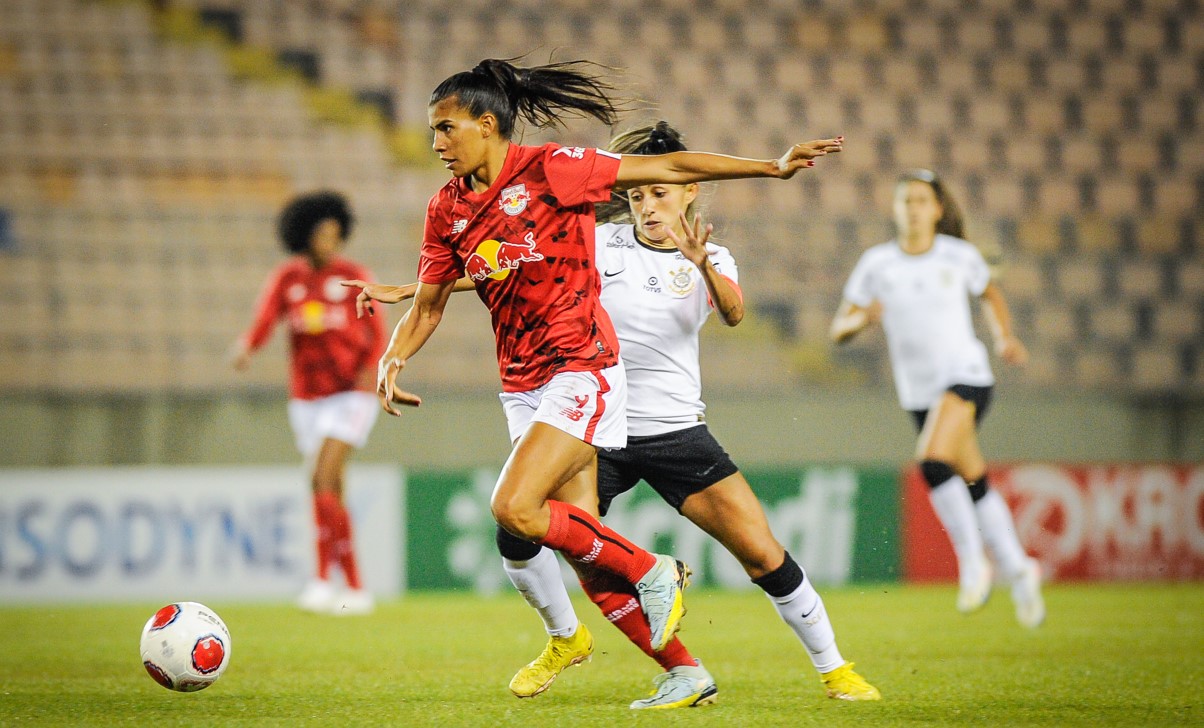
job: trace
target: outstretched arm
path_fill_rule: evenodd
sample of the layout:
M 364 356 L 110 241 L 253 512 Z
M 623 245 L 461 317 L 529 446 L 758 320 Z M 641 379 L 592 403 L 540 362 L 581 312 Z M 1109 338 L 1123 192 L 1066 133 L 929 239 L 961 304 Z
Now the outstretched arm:
M 419 285 L 417 282 L 400 285 L 373 283 L 357 279 L 340 281 L 340 285 L 361 289 L 356 298 L 357 318 L 362 318 L 365 312 L 370 316 L 375 316 L 375 311 L 371 302 L 375 301 L 390 304 L 395 304 L 413 298 Z M 453 292 L 475 290 L 475 285 L 470 278 L 466 277 L 455 281 Z
M 844 343 L 870 325 L 880 320 L 882 308 L 881 303 L 876 300 L 868 307 L 861 307 L 844 299 L 830 327 L 830 339 L 837 344 Z
M 789 179 L 800 169 L 814 166 L 814 158 L 841 151 L 844 137 L 839 137 L 796 144 L 776 160 L 758 160 L 711 153 L 683 151 L 659 155 L 622 155 L 615 187 L 620 190 L 656 183 L 679 184 L 733 179 L 770 177 L 782 179 Z
M 1011 316 L 1003 291 L 993 282 L 988 285 L 981 295 L 986 304 L 984 312 L 994 340 L 995 352 L 1007 363 L 1019 366 L 1026 364 L 1029 357 L 1026 347 L 1013 333 Z
M 386 349 L 379 362 L 377 378 L 377 392 L 385 412 L 395 416 L 401 415 L 394 405 L 420 406 L 421 400 L 417 395 L 396 389 L 396 379 L 408 359 L 424 345 L 439 324 L 449 298 L 455 285 L 454 280 L 438 284 L 418 284 L 413 306 L 405 313 L 397 325 Z

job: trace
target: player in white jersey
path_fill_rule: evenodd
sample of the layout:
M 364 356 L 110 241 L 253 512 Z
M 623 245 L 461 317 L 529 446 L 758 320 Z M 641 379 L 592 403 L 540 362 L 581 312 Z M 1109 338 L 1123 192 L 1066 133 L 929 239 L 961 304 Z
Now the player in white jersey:
M 981 297 L 997 353 L 1005 362 L 1023 366 L 1029 355 L 1013 333 L 1007 303 L 979 250 L 963 239 L 964 231 L 959 208 L 939 179 L 926 169 L 904 174 L 897 186 L 893 205 L 897 239 L 870 248 L 862 256 L 845 285 L 842 304 L 832 324 L 831 339 L 840 344 L 878 320 L 884 325 L 899 403 L 912 414 L 920 431 L 916 454 L 936 514 L 949 535 L 957 557 L 959 572 L 958 610 L 968 613 L 981 608 L 989 597 L 993 576 L 986 549 L 1011 589 L 1018 621 L 1028 627 L 1039 627 L 1045 616 L 1038 563 L 1026 554 L 1017 537 L 1011 514 L 1001 496 L 987 486 L 986 464 L 978 444 L 977 427 L 989 407 L 994 381 L 987 352 L 973 330 L 969 297 Z

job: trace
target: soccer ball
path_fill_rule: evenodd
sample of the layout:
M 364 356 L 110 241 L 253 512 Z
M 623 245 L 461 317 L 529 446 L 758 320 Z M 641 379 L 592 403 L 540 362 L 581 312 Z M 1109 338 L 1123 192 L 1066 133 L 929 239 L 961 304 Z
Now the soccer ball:
M 154 680 L 168 689 L 183 692 L 192 692 L 204 689 L 217 680 L 228 666 L 231 650 L 231 637 L 226 625 L 210 608 L 195 602 L 180 602 L 163 606 L 149 619 L 142 631 L 140 646 L 144 667 Z

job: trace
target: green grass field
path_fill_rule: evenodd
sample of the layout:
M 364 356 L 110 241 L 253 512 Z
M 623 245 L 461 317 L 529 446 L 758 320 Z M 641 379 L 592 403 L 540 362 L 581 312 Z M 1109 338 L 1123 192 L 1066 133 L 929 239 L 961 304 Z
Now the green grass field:
M 456 594 L 420 594 L 384 606 L 372 617 L 336 619 L 304 615 L 287 606 L 211 603 L 232 630 L 232 664 L 219 682 L 201 693 L 176 694 L 159 687 L 144 673 L 138 653 L 139 631 L 157 605 L 0 609 L 0 725 L 290 725 L 590 726 L 616 723 L 654 725 L 1086 725 L 1179 726 L 1204 723 L 1204 584 L 1055 586 L 1048 589 L 1049 620 L 1039 631 L 1025 631 L 1014 623 L 1006 594 L 996 594 L 983 612 L 967 617 L 954 612 L 954 588 L 886 585 L 823 590 L 844 653 L 885 695 L 881 703 L 848 704 L 826 699 L 803 650 L 760 593 L 692 592 L 682 636 L 696 656 L 702 657 L 720 685 L 719 703 L 705 708 L 635 714 L 625 706 L 648 692 L 657 666 L 635 650 L 584 601 L 577 610 L 595 633 L 597 648 L 592 662 L 567 671 L 550 691 L 532 700 L 515 700 L 505 688 L 513 671 L 537 654 L 545 640 L 537 618 L 513 593 L 485 599 Z

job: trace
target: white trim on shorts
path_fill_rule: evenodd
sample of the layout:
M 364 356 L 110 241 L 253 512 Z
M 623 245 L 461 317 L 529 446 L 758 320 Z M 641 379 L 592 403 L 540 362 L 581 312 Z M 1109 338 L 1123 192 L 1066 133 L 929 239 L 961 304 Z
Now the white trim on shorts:
M 376 395 L 370 392 L 348 391 L 313 400 L 291 399 L 288 404 L 288 418 L 294 434 L 296 447 L 305 458 L 314 455 L 325 439 L 339 440 L 361 450 L 364 446 L 381 410 Z
M 544 422 L 598 448 L 621 448 L 627 445 L 627 391 L 625 371 L 621 362 L 599 371 L 572 371 L 559 373 L 539 388 L 525 392 L 506 392 L 499 395 L 506 417 L 512 443 L 524 434 L 532 422 Z

